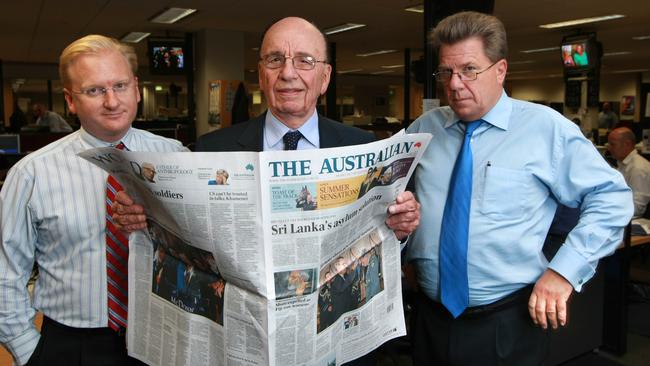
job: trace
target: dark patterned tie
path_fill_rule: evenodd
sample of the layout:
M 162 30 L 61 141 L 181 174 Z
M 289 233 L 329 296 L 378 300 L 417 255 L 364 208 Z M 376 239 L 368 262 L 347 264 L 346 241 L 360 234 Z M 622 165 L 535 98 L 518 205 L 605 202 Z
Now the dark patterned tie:
M 122 190 L 122 186 L 114 177 L 109 175 L 107 180 L 106 211 L 106 251 L 107 273 L 108 315 L 108 325 L 117 332 L 125 329 L 127 325 L 128 295 L 128 237 L 118 230 L 113 223 L 111 204 L 113 203 L 116 193 Z M 121 143 L 114 147 L 118 149 L 124 149 L 125 145 Z
M 302 137 L 302 135 L 300 131 L 296 130 L 297 131 L 290 131 L 286 133 L 283 137 L 284 145 L 284 150 L 296 150 L 297 148 L 298 142 Z
M 456 318 L 468 307 L 469 299 L 467 264 L 467 250 L 469 223 L 469 215 L 472 192 L 472 173 L 473 169 L 471 148 L 470 143 L 473 132 L 483 121 L 479 120 L 467 123 L 463 143 L 453 169 L 447 198 L 442 219 L 440 239 L 440 277 L 441 301 L 452 315 Z

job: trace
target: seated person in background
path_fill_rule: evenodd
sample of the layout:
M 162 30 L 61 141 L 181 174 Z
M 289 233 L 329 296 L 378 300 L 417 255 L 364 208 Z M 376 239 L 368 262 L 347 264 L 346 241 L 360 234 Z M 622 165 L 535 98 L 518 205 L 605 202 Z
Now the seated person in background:
M 33 105 L 32 109 L 34 116 L 36 119 L 36 125 L 41 126 L 45 126 L 49 127 L 50 132 L 60 133 L 61 132 L 72 132 L 73 130 L 71 126 L 59 115 L 52 111 L 47 110 L 43 105 L 37 103 Z
M 626 127 L 620 127 L 611 131 L 608 136 L 608 149 L 611 154 L 616 160 L 618 164 L 617 168 L 623 175 L 627 184 L 629 185 L 633 192 L 634 204 L 634 216 L 640 216 L 644 214 L 647 205 L 650 200 L 650 162 L 638 153 L 635 148 L 635 144 L 636 140 L 633 131 Z
M 605 102 L 602 107 L 602 111 L 599 112 L 598 119 L 599 128 L 612 129 L 619 121 L 618 116 L 611 110 L 611 106 L 609 102 Z

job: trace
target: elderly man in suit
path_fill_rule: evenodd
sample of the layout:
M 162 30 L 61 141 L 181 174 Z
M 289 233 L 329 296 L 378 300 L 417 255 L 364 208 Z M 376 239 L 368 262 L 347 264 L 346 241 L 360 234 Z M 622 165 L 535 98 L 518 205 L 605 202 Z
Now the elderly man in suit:
M 259 73 L 259 83 L 268 101 L 269 109 L 263 114 L 246 122 L 201 136 L 196 143 L 196 151 L 267 151 L 337 147 L 367 143 L 376 140 L 371 133 L 325 118 L 317 113 L 316 106 L 318 99 L 327 89 L 330 80 L 331 66 L 328 61 L 326 37 L 316 26 L 302 18 L 288 17 L 275 22 L 265 32 L 260 50 Z M 420 206 L 411 192 L 404 192 L 397 197 L 396 203 L 389 207 L 386 223 L 395 233 L 398 238 L 402 239 L 409 235 L 419 224 Z M 135 204 L 123 191 L 117 197 L 118 203 L 114 208 L 118 213 L 114 219 L 121 224 L 124 230 L 132 231 L 146 228 L 144 212 L 141 206 Z M 374 356 L 370 355 L 356 361 L 355 364 L 375 364 Z

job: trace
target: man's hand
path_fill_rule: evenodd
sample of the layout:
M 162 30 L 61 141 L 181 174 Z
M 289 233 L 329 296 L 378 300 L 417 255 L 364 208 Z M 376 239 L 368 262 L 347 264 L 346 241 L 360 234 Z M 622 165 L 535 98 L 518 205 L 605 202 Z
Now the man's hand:
M 553 329 L 557 329 L 558 325 L 564 327 L 567 323 L 568 305 L 567 303 L 573 291 L 573 287 L 566 279 L 556 272 L 548 268 L 535 284 L 533 291 L 529 299 L 528 306 L 530 315 L 534 323 L 545 329 L 550 325 Z
M 124 232 L 129 233 L 147 228 L 146 217 L 144 213 L 144 209 L 141 205 L 135 204 L 129 195 L 124 191 L 119 191 L 116 195 L 111 207 L 113 212 L 112 218 L 115 223 L 117 228 Z
M 386 220 L 386 225 L 394 231 L 397 238 L 401 240 L 411 234 L 416 229 L 419 224 L 420 216 L 420 204 L 415 199 L 414 195 L 410 191 L 405 191 L 398 195 L 395 203 L 388 207 L 388 217 Z

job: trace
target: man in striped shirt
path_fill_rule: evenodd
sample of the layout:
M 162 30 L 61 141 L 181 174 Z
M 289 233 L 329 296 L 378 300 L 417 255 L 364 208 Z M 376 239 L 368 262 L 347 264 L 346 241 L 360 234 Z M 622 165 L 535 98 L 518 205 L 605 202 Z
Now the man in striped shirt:
M 80 118 L 81 129 L 30 154 L 18 162 L 10 171 L 0 194 L 0 342 L 10 351 L 17 365 L 127 365 L 140 363 L 127 356 L 124 334 L 108 327 L 106 236 L 106 205 L 107 173 L 78 157 L 77 153 L 90 148 L 123 145 L 129 150 L 166 152 L 187 151 L 178 141 L 156 136 L 148 132 L 131 128 L 140 98 L 138 87 L 136 54 L 132 48 L 104 36 L 90 35 L 73 42 L 61 53 L 59 70 L 69 110 Z M 26 287 L 34 262 L 40 268 L 32 300 Z M 32 323 L 37 310 L 44 314 L 43 328 L 40 334 Z

